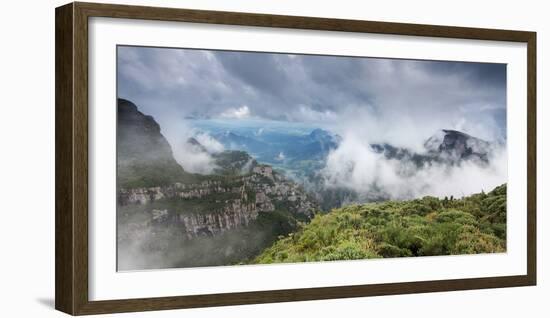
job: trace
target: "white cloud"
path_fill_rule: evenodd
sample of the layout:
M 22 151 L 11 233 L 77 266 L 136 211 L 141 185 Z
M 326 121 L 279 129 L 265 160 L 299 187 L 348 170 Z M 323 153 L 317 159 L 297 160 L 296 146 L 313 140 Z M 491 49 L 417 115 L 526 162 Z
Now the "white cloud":
M 333 111 L 329 110 L 317 110 L 313 109 L 309 106 L 305 105 L 300 105 L 290 110 L 284 115 L 289 121 L 300 122 L 307 122 L 328 123 L 333 122 L 339 119 L 338 114 Z
M 187 143 L 184 143 L 174 148 L 174 155 L 178 163 L 187 171 L 192 173 L 207 174 L 211 174 L 216 167 L 215 161 L 210 154 L 203 152 L 197 151 L 196 147 L 193 147 Z
M 434 193 L 445 190 L 460 195 L 506 181 L 505 156 L 495 158 L 491 169 L 483 170 L 476 166 L 465 164 L 459 169 L 434 166 L 405 178 L 402 171 L 415 168 L 402 166 L 370 151 L 369 143 L 387 143 L 421 152 L 425 140 L 440 129 L 456 129 L 489 141 L 505 139 L 506 107 L 506 65 L 475 63 L 464 63 L 298 55 L 291 55 L 181 49 L 183 50 L 128 47 L 119 47 L 119 94 L 139 105 L 144 113 L 151 115 L 158 121 L 171 145 L 178 160 L 187 171 L 198 172 L 211 171 L 213 162 L 209 155 L 187 153 L 184 146 L 187 138 L 194 136 L 211 152 L 220 151 L 221 145 L 207 135 L 201 136 L 184 126 L 182 118 L 208 118 L 219 117 L 235 119 L 258 118 L 313 123 L 343 136 L 342 145 L 329 156 L 325 173 L 327 181 L 361 190 L 373 184 L 382 185 L 388 192 L 404 195 L 411 191 L 421 194 Z M 259 129 L 256 134 L 261 135 L 263 131 Z
M 214 158 L 212 158 L 211 153 L 219 152 L 224 150 L 223 146 L 209 135 L 204 133 L 198 133 L 195 129 L 188 126 L 185 121 L 182 121 L 175 118 L 162 117 L 161 124 L 161 133 L 165 136 L 171 147 L 175 159 L 187 172 L 203 174 L 211 174 L 217 167 Z M 207 151 L 206 153 L 199 148 L 187 142 L 191 137 L 195 138 Z
M 362 113 L 368 109 L 375 115 L 367 125 L 380 127 L 372 130 L 381 140 L 400 146 L 418 147 L 420 142 L 438 129 L 459 128 L 461 118 L 467 118 L 463 128 L 469 134 L 486 139 L 505 139 L 506 103 L 506 67 L 498 64 L 446 62 L 303 55 L 271 54 L 262 53 L 132 47 L 119 47 L 119 96 L 126 98 L 141 106 L 143 111 L 158 119 L 163 116 L 176 117 L 214 118 L 219 117 L 241 119 L 250 117 L 316 123 L 347 123 L 350 118 L 356 121 L 366 120 Z
M 250 116 L 250 110 L 248 106 L 244 105 L 238 108 L 230 108 L 226 110 L 220 114 L 220 117 L 225 118 L 243 119 L 251 117 Z
M 224 151 L 224 147 L 220 142 L 213 138 L 209 135 L 201 132 L 197 134 L 193 137 L 210 153 L 216 153 Z
M 342 187 L 355 190 L 363 200 L 381 195 L 388 196 L 392 199 L 409 199 L 429 195 L 441 197 L 452 195 L 456 197 L 477 193 L 482 190 L 489 191 L 507 181 L 507 166 L 506 149 L 497 149 L 490 159 L 490 166 L 483 166 L 473 162 L 464 162 L 460 165 L 452 166 L 434 163 L 422 169 L 418 169 L 414 164 L 392 159 L 387 159 L 381 154 L 375 153 L 366 139 L 354 134 L 347 134 L 344 138 L 340 146 L 329 154 L 326 166 L 322 171 L 327 187 Z

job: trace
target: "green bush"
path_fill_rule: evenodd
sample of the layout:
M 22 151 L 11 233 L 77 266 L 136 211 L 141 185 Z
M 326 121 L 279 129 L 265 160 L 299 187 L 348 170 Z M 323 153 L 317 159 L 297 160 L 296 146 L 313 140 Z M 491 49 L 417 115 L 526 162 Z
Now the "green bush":
M 349 206 L 334 210 L 325 214 L 317 214 L 311 222 L 289 236 L 279 240 L 254 259 L 251 263 L 269 263 L 361 259 L 365 258 L 423 256 L 504 252 L 506 247 L 506 184 L 488 193 L 481 193 L 459 199 L 427 197 L 409 201 L 390 201 Z
M 399 257 L 412 256 L 412 252 L 408 249 L 404 248 L 400 248 L 391 244 L 385 243 L 383 243 L 378 246 L 377 250 L 377 254 L 385 258 Z

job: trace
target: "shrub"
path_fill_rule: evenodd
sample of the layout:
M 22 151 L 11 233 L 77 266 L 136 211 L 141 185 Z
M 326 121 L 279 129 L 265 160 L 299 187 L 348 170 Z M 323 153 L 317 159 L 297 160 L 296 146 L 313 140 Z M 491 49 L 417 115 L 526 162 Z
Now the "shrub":
M 412 256 L 412 252 L 408 249 L 402 248 L 386 243 L 383 243 L 378 246 L 377 253 L 381 256 L 385 258 L 397 257 Z
M 343 260 L 382 257 L 402 257 L 504 252 L 506 247 L 506 184 L 488 193 L 481 193 L 459 199 L 451 197 L 442 200 L 432 197 L 400 202 L 390 201 L 349 206 L 331 211 L 325 214 L 318 214 L 310 223 L 303 226 L 293 235 L 280 240 L 257 257 L 253 262 L 260 263 L 335 260 Z

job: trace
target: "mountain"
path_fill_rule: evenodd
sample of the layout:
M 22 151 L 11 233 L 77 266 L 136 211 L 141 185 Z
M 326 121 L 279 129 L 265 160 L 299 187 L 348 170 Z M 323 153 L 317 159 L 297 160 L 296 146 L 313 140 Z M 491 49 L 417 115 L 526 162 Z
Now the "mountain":
M 325 160 L 330 151 L 337 148 L 341 141 L 341 137 L 322 129 L 316 128 L 310 134 L 300 140 L 293 141 L 289 144 L 289 148 L 286 152 L 288 157 L 298 162 L 304 160 Z
M 434 161 L 438 161 L 438 154 L 433 155 L 423 154 L 416 153 L 406 148 L 396 147 L 390 144 L 386 143 L 380 144 L 370 144 L 372 150 L 377 153 L 383 154 L 386 159 L 392 159 L 404 162 L 412 162 L 416 167 L 420 168 L 424 166 L 424 164 L 433 162 Z
M 425 143 L 425 148 L 427 148 L 429 152 L 447 156 L 456 160 L 466 160 L 475 159 L 484 162 L 488 162 L 488 157 L 493 148 L 491 143 L 459 131 L 442 129 L 443 134 L 444 133 L 442 141 L 439 135 L 432 136 Z M 433 146 L 439 144 L 435 150 Z
M 388 143 L 373 143 L 369 145 L 372 151 L 381 155 L 380 160 L 391 160 L 398 176 L 406 179 L 435 166 L 447 168 L 460 167 L 467 162 L 485 168 L 489 166 L 494 153 L 501 145 L 489 142 L 456 130 L 442 129 L 425 141 L 423 150 L 419 151 L 392 145 Z M 327 185 L 325 176 L 321 170 L 312 172 L 306 175 L 306 188 L 314 194 L 323 211 L 328 211 L 335 208 L 354 203 L 373 202 L 388 200 L 392 196 L 388 191 L 374 183 L 366 187 L 360 191 L 342 186 L 336 187 Z
M 213 134 L 213 137 L 221 143 L 228 149 L 241 150 L 256 154 L 267 156 L 271 154 L 265 159 L 274 160 L 279 153 L 289 154 L 289 159 L 302 159 L 306 158 L 311 159 L 312 156 L 321 156 L 337 146 L 340 140 L 340 136 L 336 136 L 325 130 L 319 129 L 314 129 L 308 135 L 279 132 L 267 131 L 260 134 L 251 134 L 247 131 L 239 132 L 239 128 L 235 131 L 228 130 L 220 133 Z
M 318 209 L 317 202 L 298 185 L 267 165 L 260 165 L 245 151 L 227 151 L 211 154 L 218 168 L 210 175 L 190 174 L 183 170 L 173 157 L 171 149 L 154 118 L 141 113 L 133 103 L 121 99 L 118 104 L 119 122 L 117 136 L 118 147 L 117 232 L 119 269 L 127 270 L 136 269 L 217 265 L 241 262 L 253 257 L 276 240 L 279 235 L 284 235 L 296 229 L 299 222 L 308 222 Z M 207 150 L 193 137 L 186 141 L 197 151 Z
M 215 160 L 215 163 L 217 167 L 213 173 L 219 174 L 226 175 L 244 175 L 253 172 L 253 169 L 258 166 L 258 162 L 247 153 L 243 151 L 230 150 L 212 154 L 212 156 Z
M 121 189 L 118 193 L 118 213 L 119 269 L 129 270 L 134 269 L 225 265 L 245 261 L 255 256 L 276 240 L 278 236 L 287 234 L 297 229 L 299 222 L 308 222 L 318 209 L 317 203 L 298 185 L 273 171 L 271 167 L 266 165 L 257 165 L 248 173 L 237 175 L 228 174 L 224 176 L 206 176 L 201 183 L 175 183 L 171 185 L 142 188 Z M 139 264 L 134 263 L 135 258 L 142 260 Z
M 323 211 L 355 202 L 368 202 L 388 199 L 389 194 L 383 189 L 374 184 L 359 193 L 355 190 L 344 187 L 336 187 L 326 184 L 326 178 L 323 172 L 327 158 L 331 151 L 338 148 L 342 140 L 340 136 L 324 129 L 314 128 L 307 133 L 296 133 L 295 130 L 265 127 L 259 134 L 257 130 L 235 127 L 226 129 L 221 133 L 214 134 L 214 138 L 221 142 L 228 149 L 238 149 L 247 151 L 259 162 L 267 163 L 291 177 L 294 181 L 304 185 L 305 189 L 313 195 L 320 204 Z M 434 165 L 453 167 L 471 163 L 484 167 L 489 165 L 493 153 L 499 146 L 456 130 L 442 129 L 428 139 L 424 141 L 424 149 L 418 150 L 395 146 L 389 143 L 374 143 L 370 144 L 372 151 L 381 155 L 382 160 L 391 160 L 398 165 L 402 165 L 403 169 L 397 171 L 405 177 L 410 177 L 423 169 L 428 169 Z
M 330 151 L 336 149 L 341 141 L 341 137 L 330 132 L 319 128 L 313 129 L 307 133 L 297 133 L 292 130 L 286 131 L 282 129 L 266 129 L 259 133 L 255 130 L 234 128 L 226 131 L 211 134 L 216 140 L 223 144 L 226 149 L 245 151 L 251 155 L 259 162 L 267 163 L 291 176 L 297 181 L 303 181 L 305 176 L 322 168 Z
M 162 134 L 159 124 L 150 116 L 145 115 L 139 111 L 136 105 L 126 99 L 118 99 L 117 110 L 117 182 L 122 187 L 161 185 L 166 185 L 178 181 L 192 180 L 196 179 L 193 175 L 186 172 L 174 159 L 171 147 Z
M 321 141 L 332 138 L 332 135 L 327 131 L 319 128 L 315 128 L 317 129 L 312 130 L 309 136 L 312 140 L 317 140 Z
M 264 251 L 250 263 L 264 263 L 348 260 L 371 258 L 381 258 L 488 253 L 501 253 L 506 251 L 506 183 L 487 193 L 480 193 L 459 199 L 427 197 L 403 202 L 390 201 L 349 206 L 334 210 L 329 213 L 316 215 L 313 220 L 298 231 L 278 240 L 274 245 Z
M 251 173 L 254 167 L 258 166 L 258 162 L 245 151 L 233 150 L 227 150 L 219 152 L 210 153 L 196 138 L 192 137 L 187 140 L 187 142 L 191 147 L 192 151 L 205 153 L 210 155 L 214 159 L 214 163 L 216 167 L 214 170 L 214 174 L 223 175 L 241 175 Z
M 427 139 L 424 143 L 424 152 L 417 153 L 411 150 L 405 148 L 395 147 L 387 143 L 377 144 L 371 144 L 371 148 L 376 152 L 384 155 L 386 159 L 393 159 L 413 162 L 418 168 L 422 168 L 424 165 L 432 163 L 441 163 L 451 165 L 461 164 L 464 161 L 473 161 L 479 164 L 488 164 L 492 153 L 497 146 L 486 141 L 456 130 L 441 129 L 443 130 Z
M 329 147 L 333 147 L 338 145 L 341 141 L 342 138 L 338 135 L 330 132 L 329 131 L 318 128 L 313 130 L 312 130 L 309 136 L 310 139 L 324 145 L 328 145 Z
M 322 170 L 331 151 L 338 148 L 342 140 L 340 136 L 318 128 L 281 126 L 276 129 L 220 129 L 211 135 L 225 146 L 225 151 L 211 152 L 194 137 L 187 140 L 188 151 L 204 153 L 216 166 L 211 174 L 193 174 L 186 171 L 175 161 L 171 148 L 154 118 L 144 114 L 130 101 L 118 99 L 117 157 L 117 262 L 119 270 L 126 270 L 256 263 L 289 262 L 387 257 L 499 252 L 505 251 L 506 227 L 506 185 L 501 186 L 487 194 L 481 193 L 456 200 L 452 197 L 443 199 L 428 197 L 407 201 L 372 202 L 388 199 L 388 191 L 375 182 L 366 185 L 363 194 L 349 188 L 326 185 Z M 415 151 L 386 143 L 370 144 L 371 149 L 380 156 L 368 156 L 376 160 L 392 160 L 391 165 L 396 167 L 396 173 L 416 173 L 434 164 L 458 167 L 465 162 L 489 166 L 496 145 L 458 131 L 444 129 L 425 141 L 423 150 Z M 348 205 L 355 202 L 372 203 Z M 399 169 L 401 164 L 409 169 Z
M 267 148 L 269 148 L 269 145 L 257 139 L 246 136 L 242 136 L 230 131 L 226 131 L 212 136 L 221 143 L 228 149 L 241 150 L 253 153 L 263 152 Z
M 206 148 L 198 141 L 193 137 L 192 137 L 188 139 L 187 142 L 195 152 L 202 152 L 206 153 L 208 152 Z
M 338 135 L 319 128 L 312 129 L 308 134 L 297 134 L 266 130 L 260 134 L 253 134 L 245 129 L 234 128 L 212 135 L 228 149 L 246 151 L 256 158 L 260 162 L 268 163 L 300 179 L 322 168 L 329 153 L 340 145 L 342 138 Z M 451 165 L 458 165 L 465 161 L 473 161 L 479 164 L 489 164 L 491 153 L 495 150 L 496 145 L 459 131 L 447 129 L 443 129 L 424 141 L 424 151 L 416 151 L 386 143 L 371 143 L 371 149 L 377 153 L 383 154 L 386 159 L 393 159 L 406 162 L 411 162 L 419 168 L 432 163 L 439 163 Z

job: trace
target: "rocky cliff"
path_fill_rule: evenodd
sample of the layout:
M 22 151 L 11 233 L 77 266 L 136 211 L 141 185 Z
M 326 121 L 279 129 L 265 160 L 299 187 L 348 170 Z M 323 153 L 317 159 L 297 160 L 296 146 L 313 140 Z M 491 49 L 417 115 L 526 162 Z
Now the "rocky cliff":
M 187 173 L 174 159 L 171 147 L 161 132 L 161 128 L 153 117 L 141 113 L 135 104 L 125 99 L 118 99 L 117 118 L 117 183 L 123 187 L 131 187 L 165 185 L 178 181 L 195 179 L 192 174 Z
M 380 144 L 370 144 L 373 151 L 383 154 L 387 159 L 394 159 L 405 162 L 411 162 L 419 168 L 432 163 L 440 163 L 450 165 L 459 165 L 465 161 L 472 161 L 482 165 L 488 164 L 492 153 L 496 149 L 498 145 L 494 144 L 459 131 L 453 130 L 443 129 L 424 141 L 424 152 L 415 152 L 409 149 L 396 147 L 386 143 Z
M 180 225 L 182 235 L 189 239 L 198 236 L 212 236 L 242 226 L 246 226 L 251 221 L 257 219 L 259 213 L 269 213 L 279 209 L 287 210 L 299 219 L 310 219 L 318 208 L 317 204 L 296 184 L 273 172 L 272 168 L 268 166 L 262 166 L 254 169 L 253 173 L 245 175 L 215 180 L 209 180 L 191 184 L 176 183 L 166 186 L 120 189 L 118 195 L 118 203 L 124 216 L 129 216 L 136 211 L 149 216 L 148 221 L 157 225 Z M 154 215 L 162 212 L 161 217 Z
M 160 127 L 152 117 L 142 114 L 133 103 L 119 98 L 118 104 L 117 163 L 118 167 L 117 210 L 119 261 L 119 269 L 174 267 L 187 265 L 212 265 L 238 261 L 251 257 L 270 244 L 280 235 L 284 235 L 296 228 L 298 221 L 309 221 L 319 206 L 300 186 L 273 170 L 271 166 L 259 164 L 244 151 L 226 151 L 211 155 L 218 167 L 212 175 L 189 174 L 174 160 L 170 146 L 162 134 Z M 195 138 L 187 141 L 200 151 L 206 150 Z M 135 263 L 136 259 L 148 260 L 145 265 Z M 221 251 L 212 256 L 212 251 Z M 156 259 L 152 256 L 162 254 Z M 210 250 L 204 250 L 207 244 Z

